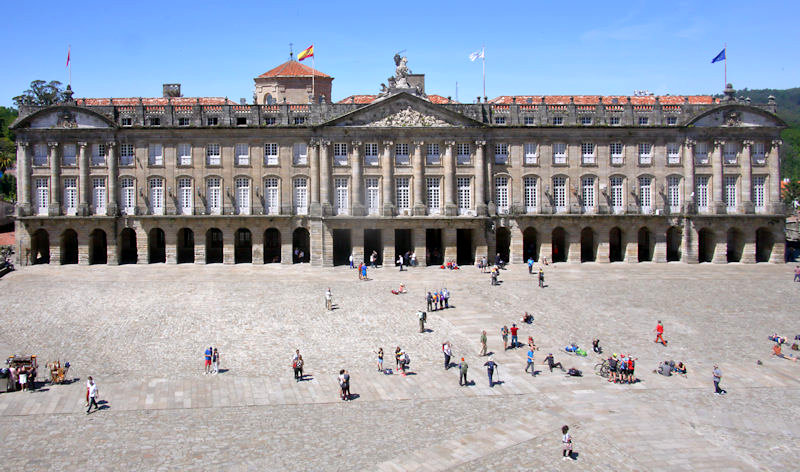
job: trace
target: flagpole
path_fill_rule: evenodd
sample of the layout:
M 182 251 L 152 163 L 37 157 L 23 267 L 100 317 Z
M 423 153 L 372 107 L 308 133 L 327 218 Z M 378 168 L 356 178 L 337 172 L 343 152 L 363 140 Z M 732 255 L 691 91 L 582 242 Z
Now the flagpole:
M 70 58 L 71 52 L 71 45 L 68 45 L 68 69 L 69 75 L 68 84 L 71 90 L 71 56 Z
M 316 101 L 315 92 L 315 57 L 313 53 L 312 55 L 312 104 Z M 313 44 L 312 42 L 312 46 L 313 48 Z
M 723 89 L 727 88 L 727 45 L 725 42 L 724 47 L 725 54 L 724 67 L 724 79 L 725 83 Z
M 485 86 L 485 46 L 486 45 L 482 46 L 482 59 L 483 79 L 483 97 L 486 97 Z

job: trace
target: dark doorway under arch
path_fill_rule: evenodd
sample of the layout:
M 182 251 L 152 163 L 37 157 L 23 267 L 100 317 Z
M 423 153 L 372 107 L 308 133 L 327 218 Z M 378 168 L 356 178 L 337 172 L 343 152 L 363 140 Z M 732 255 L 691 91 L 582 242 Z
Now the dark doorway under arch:
M 333 242 L 333 266 L 344 265 L 349 265 L 349 258 L 352 253 L 351 234 L 350 229 L 333 229 L 331 231 Z
M 771 231 L 767 228 L 758 228 L 756 231 L 756 262 L 769 262 L 774 246 L 775 239 Z
M 667 231 L 666 240 L 667 238 L 667 247 L 666 256 L 668 262 L 679 261 L 681 260 L 681 248 L 682 232 L 680 228 L 676 226 L 672 226 Z
M 395 266 L 399 255 L 404 255 L 409 252 L 414 252 L 414 249 L 412 237 L 412 229 L 396 229 L 394 233 L 395 237 L 395 249 L 394 260 L 389 262 L 391 266 Z M 426 231 L 423 229 L 418 229 L 415 231 Z
M 639 262 L 643 262 L 652 261 L 655 243 L 655 239 L 652 232 L 646 227 L 641 227 L 638 232 L 638 258 Z
M 195 263 L 195 245 L 193 231 L 188 228 L 181 228 L 177 234 L 177 245 L 176 250 L 177 262 L 178 264 L 187 263 Z
M 552 260 L 554 263 L 559 262 L 566 262 L 567 258 L 567 249 L 568 251 L 567 236 L 565 231 L 562 227 L 557 227 L 552 232 Z
M 472 229 L 466 228 L 457 229 L 456 239 L 457 249 L 456 253 L 457 253 L 456 261 L 459 266 L 468 266 L 474 264 L 474 251 L 472 239 Z
M 148 235 L 148 263 L 166 263 L 166 247 L 165 234 L 163 230 L 159 228 L 152 228 Z
M 730 228 L 727 233 L 727 263 L 740 262 L 741 260 L 744 248 L 744 238 L 742 232 L 736 228 Z
M 96 228 L 90 235 L 89 240 L 89 265 L 100 264 L 107 264 L 107 237 L 105 231 Z
M 609 232 L 609 262 L 622 262 L 624 259 L 624 253 L 622 241 L 622 231 L 617 227 L 613 227 Z
M 581 232 L 581 262 L 592 262 L 596 261 L 597 247 L 597 239 L 594 230 L 590 227 L 586 227 Z
M 245 228 L 239 228 L 234 235 L 234 264 L 245 263 L 252 263 L 252 234 L 250 230 Z
M 292 236 L 293 246 L 293 263 L 305 263 L 310 261 L 310 236 L 307 229 L 301 227 L 295 229 Z
M 383 250 L 381 230 L 379 229 L 366 229 L 364 232 L 364 263 L 370 263 L 372 253 L 376 252 L 376 265 L 382 265 Z M 353 262 L 357 263 L 360 261 L 355 261 Z
M 206 233 L 206 264 L 223 263 L 223 234 L 221 230 L 217 228 L 211 228 Z
M 497 227 L 496 232 L 496 251 L 499 255 L 500 259 L 506 263 L 510 262 L 510 251 L 511 233 L 509 228 L 505 227 Z
M 78 237 L 76 232 L 71 229 L 67 229 L 62 234 L 60 238 L 60 262 L 62 265 L 71 264 L 78 264 Z
M 427 265 L 441 265 L 444 263 L 442 245 L 442 230 L 437 228 L 438 229 L 426 229 L 426 243 Z
M 702 263 L 707 262 L 712 262 L 715 248 L 715 235 L 711 230 L 704 228 L 698 232 L 698 262 Z
M 136 232 L 131 228 L 124 228 L 120 234 L 120 242 L 119 246 L 120 250 L 120 264 L 136 264 L 138 260 L 138 255 L 136 239 Z
M 46 230 L 42 229 L 38 229 L 31 237 L 31 264 L 35 265 L 38 264 L 49 264 L 50 258 L 49 236 Z
M 264 234 L 264 263 L 281 263 L 281 235 L 279 230 L 275 228 L 268 228 Z
M 536 230 L 532 227 L 528 227 L 523 232 L 523 261 L 526 262 L 530 259 L 537 261 L 539 260 L 539 243 Z

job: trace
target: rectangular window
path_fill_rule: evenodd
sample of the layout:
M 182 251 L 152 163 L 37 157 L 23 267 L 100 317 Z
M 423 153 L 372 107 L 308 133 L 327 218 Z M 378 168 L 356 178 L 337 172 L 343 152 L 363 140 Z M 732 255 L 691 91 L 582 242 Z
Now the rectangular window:
M 378 147 L 378 143 L 366 143 L 364 146 L 364 166 L 376 166 L 379 164 Z
M 529 116 L 525 116 L 527 117 L 524 117 L 523 122 L 525 126 L 532 126 L 535 124 L 534 117 Z
M 208 117 L 207 120 L 207 126 L 217 126 L 219 122 L 219 121 L 218 117 Z
M 615 116 L 609 118 L 609 125 L 614 126 L 619 126 L 620 124 L 620 118 Z
M 96 143 L 92 145 L 91 164 L 93 166 L 102 166 L 106 164 L 107 149 L 105 144 Z
M 47 165 L 48 152 L 48 148 L 46 144 L 35 144 L 33 147 L 33 166 L 43 166 Z
M 624 185 L 623 177 L 610 177 L 611 195 L 611 207 L 612 213 L 616 214 L 620 214 L 624 212 L 624 206 L 623 200 L 624 190 L 623 183 Z
M 639 151 L 639 165 L 650 165 L 652 162 L 652 144 L 646 143 L 640 143 L 638 147 Z
M 344 166 L 348 165 L 348 147 L 346 143 L 333 143 L 333 166 Z
M 264 192 L 264 202 L 265 214 L 279 214 L 280 210 L 279 195 L 279 179 L 274 177 L 269 177 L 264 180 L 265 189 Z
M 63 179 L 63 204 L 66 215 L 73 215 L 77 213 L 78 198 L 77 185 L 77 178 L 73 177 L 67 177 Z
M 457 165 L 469 165 L 470 163 L 471 147 L 469 143 L 457 143 Z
M 279 165 L 278 154 L 278 143 L 266 143 L 264 147 L 264 161 L 265 165 Z
M 639 188 L 640 210 L 641 214 L 650 214 L 652 210 L 652 188 L 651 190 L 652 182 L 652 177 L 639 177 Z
M 345 215 L 349 214 L 349 199 L 348 178 L 334 178 L 335 206 L 336 214 L 341 215 Z
M 441 194 L 440 189 L 440 179 L 437 177 L 426 178 L 427 194 L 427 206 L 429 214 L 440 214 L 440 209 Z
M 649 123 L 649 118 L 644 116 L 640 117 L 638 117 L 638 124 L 641 126 L 647 126 Z
M 49 183 L 47 178 L 35 178 L 35 193 L 34 197 L 36 208 L 36 213 L 39 215 L 48 215 L 49 195 Z
M 565 143 L 553 143 L 553 164 L 567 164 L 567 147 Z
M 497 116 L 499 117 L 495 117 L 494 121 L 495 125 L 505 125 L 506 123 L 506 119 L 505 117 Z
M 508 160 L 508 144 L 503 144 L 499 143 L 495 145 L 495 163 L 503 165 L 507 164 Z
M 676 143 L 667 143 L 667 164 L 680 164 L 680 144 Z
M 193 212 L 193 197 L 192 180 L 189 178 L 178 178 L 178 211 L 184 215 L 191 215 Z
M 726 142 L 723 149 L 723 160 L 724 164 L 736 164 L 739 149 L 738 143 L 734 142 Z
M 178 118 L 178 126 L 183 127 L 188 127 L 190 124 L 190 120 L 191 119 L 183 117 L 185 118 Z
M 537 178 L 532 176 L 524 177 L 524 194 L 526 210 L 527 213 L 533 213 L 537 211 L 538 207 L 538 191 Z
M 207 179 L 207 189 L 206 196 L 207 210 L 208 214 L 216 215 L 221 214 L 222 208 L 222 198 L 221 179 L 217 177 L 211 177 Z
M 62 147 L 62 166 L 73 166 L 77 165 L 77 152 L 75 144 L 64 144 Z
M 149 144 L 148 148 L 149 152 L 148 164 L 151 166 L 162 166 L 164 165 L 162 148 L 161 144 Z
M 439 144 L 433 144 L 428 144 L 426 147 L 426 161 L 427 165 L 441 165 L 441 158 Z
M 379 213 L 379 197 L 380 193 L 379 180 L 380 179 L 371 177 L 366 179 L 366 201 L 369 215 L 374 215 Z
M 610 143 L 609 147 L 611 159 L 611 165 L 621 165 L 624 163 L 623 150 L 623 144 L 620 142 L 613 142 L 615 143 Z
M 129 215 L 135 215 L 136 199 L 136 190 L 134 180 L 133 178 L 126 177 L 121 179 L 120 180 L 120 202 L 122 214 Z
M 736 192 L 736 188 L 737 176 L 724 176 L 724 196 L 726 207 L 729 212 L 732 212 L 736 210 L 737 203 Z
M 303 177 L 298 177 L 293 180 L 293 201 L 295 214 L 300 215 L 304 215 L 308 213 L 308 199 L 307 178 Z
M 177 145 L 178 161 L 178 165 L 183 166 L 191 166 L 192 164 L 191 145 L 187 143 L 182 143 Z
M 564 212 L 567 210 L 566 189 L 566 177 L 553 177 L 553 196 L 554 204 L 556 212 Z
M 695 148 L 695 163 L 698 165 L 705 165 L 709 164 L 708 147 L 708 143 L 702 142 L 697 142 Z
M 122 126 L 127 127 L 133 126 L 132 125 L 132 118 L 126 117 L 125 117 L 121 119 L 121 122 Z
M 592 117 L 590 116 L 582 116 L 581 115 L 580 120 L 581 125 L 586 126 L 588 126 L 592 124 Z
M 669 126 L 673 126 L 677 125 L 677 117 L 673 116 L 668 116 L 666 120 L 667 125 Z
M 667 189 L 669 209 L 671 213 L 678 213 L 681 211 L 680 192 L 680 177 L 674 176 L 670 176 L 668 179 L 668 189 Z
M 594 177 L 583 177 L 581 181 L 581 199 L 582 208 L 583 212 L 593 212 L 595 207 L 595 191 L 594 187 L 595 181 Z
M 155 215 L 164 215 L 164 190 L 163 179 L 159 178 L 151 178 L 148 183 L 149 191 L 150 214 Z
M 272 126 L 276 124 L 276 118 L 272 117 L 269 117 L 265 118 L 265 124 L 268 126 Z
M 405 143 L 396 143 L 395 146 L 395 165 L 410 165 L 409 154 L 409 145 Z
M 129 166 L 133 165 L 134 157 L 134 145 L 129 143 L 125 143 L 120 145 L 120 150 L 119 165 L 124 166 Z
M 595 164 L 596 161 L 595 156 L 595 145 L 592 143 L 581 143 L 582 163 L 585 164 Z
M 762 175 L 763 176 L 753 176 L 752 181 L 752 196 L 754 205 L 757 210 L 763 211 L 766 207 L 765 202 L 766 202 L 765 195 L 765 187 L 766 177 Z
M 239 177 L 235 179 L 235 197 L 236 213 L 240 215 L 247 215 L 251 214 L 251 200 L 250 179 L 245 177 Z
M 538 164 L 538 147 L 536 143 L 524 143 L 524 164 L 529 165 L 534 165 Z
M 301 116 L 297 117 L 294 117 L 293 121 L 294 125 L 301 125 L 305 123 L 305 117 Z
M 92 206 L 94 214 L 103 215 L 106 213 L 106 204 L 107 200 L 106 185 L 106 180 L 102 177 L 92 179 Z
M 457 177 L 457 184 L 458 211 L 461 216 L 468 213 L 472 207 L 471 196 L 471 179 L 468 177 Z
M 709 183 L 709 176 L 696 176 L 695 183 L 695 199 L 698 211 L 704 212 L 708 210 L 709 204 L 709 195 L 708 191 Z
M 560 126 L 563 125 L 563 117 L 559 116 L 556 116 L 552 118 L 552 124 L 556 126 Z
M 220 146 L 219 144 L 208 144 L 206 148 L 207 165 L 212 166 L 217 166 L 221 165 L 221 161 Z
M 495 201 L 498 213 L 508 213 L 509 209 L 509 181 L 508 177 L 499 176 L 495 178 Z
M 765 142 L 755 142 L 752 146 L 752 159 L 754 164 L 764 165 L 766 161 Z
M 308 165 L 308 145 L 305 143 L 295 143 L 293 146 L 293 164 L 297 166 L 298 165 Z
M 250 151 L 248 143 L 239 143 L 235 145 L 235 165 L 246 166 L 250 164 L 250 157 L 249 153 Z
M 398 210 L 406 210 L 410 208 L 409 185 L 409 177 L 400 177 L 396 179 L 396 202 Z

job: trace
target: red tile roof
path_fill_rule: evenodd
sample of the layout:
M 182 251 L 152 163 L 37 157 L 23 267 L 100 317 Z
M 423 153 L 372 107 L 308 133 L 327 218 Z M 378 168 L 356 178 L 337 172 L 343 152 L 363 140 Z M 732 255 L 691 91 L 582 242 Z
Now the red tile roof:
M 276 67 L 271 70 L 260 75 L 256 78 L 294 77 L 311 77 L 313 75 L 318 78 L 333 79 L 332 77 L 312 68 L 293 60 L 290 60 Z
M 541 104 L 543 97 L 545 104 L 551 105 L 562 105 L 570 103 L 570 97 L 572 97 L 576 105 L 594 105 L 599 104 L 601 99 L 604 104 L 626 104 L 629 97 L 633 105 L 644 105 L 655 104 L 656 96 L 611 96 L 589 95 L 576 95 L 572 96 L 566 95 L 549 96 L 531 95 L 520 95 L 512 96 L 504 95 L 489 100 L 489 103 L 496 104 L 511 104 L 513 99 L 516 98 L 516 104 L 527 104 L 529 100 L 531 104 Z M 714 99 L 710 96 L 675 96 L 669 95 L 658 97 L 661 104 L 684 104 L 688 97 L 688 104 L 708 104 L 717 103 L 719 99 Z
M 132 106 L 139 105 L 140 100 L 143 105 L 150 106 L 158 106 L 170 104 L 170 99 L 161 97 L 154 97 L 150 98 L 140 97 L 129 97 L 125 98 L 79 98 L 75 100 L 78 106 Z M 175 97 L 171 99 L 171 105 L 238 105 L 238 102 L 222 97 Z
M 347 104 L 351 103 L 360 104 L 368 104 L 373 102 L 377 97 L 377 95 L 351 95 L 337 102 L 338 103 Z M 430 102 L 436 104 L 459 103 L 452 100 L 448 100 L 448 98 L 443 96 L 434 94 L 435 95 L 428 95 L 427 97 Z

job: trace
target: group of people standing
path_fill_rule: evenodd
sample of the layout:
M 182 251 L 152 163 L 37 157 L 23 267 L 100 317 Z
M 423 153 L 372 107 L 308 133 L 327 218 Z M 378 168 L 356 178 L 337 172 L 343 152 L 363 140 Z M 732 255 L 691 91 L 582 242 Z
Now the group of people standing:
M 208 347 L 204 354 L 204 363 L 205 369 L 204 374 L 219 374 L 219 365 L 220 357 L 218 349 L 212 347 Z
M 432 292 L 428 291 L 426 296 L 427 306 L 428 311 L 434 311 L 441 310 L 446 308 L 450 308 L 449 300 L 450 298 L 450 293 L 447 288 L 443 288 L 437 291 L 435 290 Z

